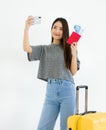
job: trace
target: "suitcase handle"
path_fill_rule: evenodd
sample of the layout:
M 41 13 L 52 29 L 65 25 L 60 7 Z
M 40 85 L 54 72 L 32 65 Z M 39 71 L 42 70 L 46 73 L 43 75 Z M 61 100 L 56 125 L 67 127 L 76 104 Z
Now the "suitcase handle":
M 85 112 L 83 113 L 87 113 L 88 109 L 88 86 L 86 85 L 79 85 L 81 86 L 77 86 L 76 89 L 76 114 L 79 114 L 79 90 L 80 88 L 84 88 L 85 90 Z
M 79 85 L 81 86 L 77 86 L 76 89 L 76 114 L 79 114 L 79 89 L 84 88 L 85 90 L 85 112 L 84 112 L 79 115 L 83 115 L 91 113 L 96 113 L 96 111 L 88 111 L 88 86 L 86 85 Z

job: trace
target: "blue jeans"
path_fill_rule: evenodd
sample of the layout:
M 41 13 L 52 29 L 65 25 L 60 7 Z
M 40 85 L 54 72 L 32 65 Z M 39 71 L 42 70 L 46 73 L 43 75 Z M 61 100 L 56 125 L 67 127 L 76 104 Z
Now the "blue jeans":
M 69 81 L 58 79 L 60 80 L 54 79 L 49 79 L 47 85 L 46 95 L 44 104 L 39 123 L 38 128 L 37 130 L 53 130 L 55 125 L 56 120 L 58 116 L 59 113 L 60 115 L 60 130 L 67 130 L 67 119 L 69 116 L 74 114 L 75 112 L 75 84 Z

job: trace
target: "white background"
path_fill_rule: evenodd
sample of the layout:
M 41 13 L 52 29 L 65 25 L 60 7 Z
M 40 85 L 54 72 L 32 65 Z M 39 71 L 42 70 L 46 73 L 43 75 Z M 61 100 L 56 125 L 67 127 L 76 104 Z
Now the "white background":
M 74 78 L 75 78 L 76 85 L 80 85 L 85 84 L 89 86 L 89 110 L 106 111 L 106 105 L 105 101 L 106 95 L 106 81 L 105 77 L 106 73 L 106 64 L 105 59 L 106 53 L 105 49 L 106 39 L 106 20 L 105 16 L 106 8 L 105 0 L 79 0 L 53 0 L 55 1 L 47 0 L 43 1 L 43 0 L 8 0 L 10 1 L 4 0 L 0 3 L 0 130 L 36 130 L 40 115 L 44 98 L 46 86 L 46 82 L 36 79 L 39 62 L 28 62 L 26 53 L 23 50 L 22 46 L 23 40 L 23 36 L 24 24 L 26 19 L 28 15 L 38 16 L 42 17 L 42 25 L 35 25 L 31 28 L 29 33 L 30 37 L 30 43 L 34 45 L 41 44 L 49 44 L 51 39 L 50 31 L 51 25 L 55 18 L 59 17 L 63 17 L 67 19 L 69 24 L 70 29 L 70 33 L 71 33 L 75 24 L 79 24 L 85 29 L 79 42 L 78 49 L 78 53 L 81 64 L 80 69 Z M 59 129 L 59 118 L 56 124 L 55 129 Z

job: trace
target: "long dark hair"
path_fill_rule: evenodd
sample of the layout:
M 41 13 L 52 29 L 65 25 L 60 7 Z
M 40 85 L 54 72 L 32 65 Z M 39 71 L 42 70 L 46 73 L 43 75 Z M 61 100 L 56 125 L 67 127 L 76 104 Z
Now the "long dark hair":
M 60 21 L 62 23 L 63 35 L 62 39 L 61 40 L 61 45 L 64 51 L 64 56 L 65 64 L 68 69 L 70 69 L 71 63 L 71 58 L 72 58 L 70 45 L 66 43 L 67 40 L 69 36 L 69 30 L 68 21 L 67 23 L 66 19 L 62 18 L 57 18 L 57 20 L 56 18 L 52 24 L 51 29 L 52 29 L 54 24 L 58 21 Z M 53 42 L 53 38 L 52 36 L 51 42 Z

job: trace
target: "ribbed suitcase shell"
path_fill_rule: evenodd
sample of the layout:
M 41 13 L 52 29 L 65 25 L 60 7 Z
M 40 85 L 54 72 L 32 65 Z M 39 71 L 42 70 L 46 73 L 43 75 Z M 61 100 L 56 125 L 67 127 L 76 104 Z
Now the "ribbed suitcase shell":
M 76 91 L 76 114 L 72 116 L 69 116 L 67 120 L 67 124 L 68 130 L 106 130 L 106 113 L 104 112 L 88 111 L 87 109 L 88 105 L 87 107 L 88 101 L 88 86 L 84 85 L 80 85 L 82 86 L 77 86 L 76 89 L 77 93 Z M 81 88 L 85 88 L 85 112 L 83 114 L 79 114 L 79 89 Z
M 67 122 L 68 130 L 106 130 L 106 113 L 100 112 L 96 112 L 98 113 L 91 113 L 83 115 L 77 115 L 69 116 Z

